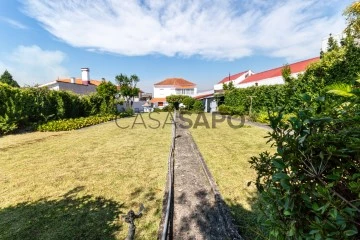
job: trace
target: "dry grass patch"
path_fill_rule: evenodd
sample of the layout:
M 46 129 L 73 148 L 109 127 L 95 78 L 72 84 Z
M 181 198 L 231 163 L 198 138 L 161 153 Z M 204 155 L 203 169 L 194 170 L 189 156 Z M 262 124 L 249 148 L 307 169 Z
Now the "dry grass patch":
M 146 128 L 142 125 L 135 125 L 134 129 L 119 129 L 114 122 L 109 122 L 104 124 L 69 132 L 47 133 L 38 132 L 18 135 L 11 135 L 0 138 L 0 239 L 23 239 L 27 238 L 50 239 L 124 239 L 127 232 L 127 225 L 119 216 L 131 209 L 137 210 L 141 202 L 145 205 L 146 211 L 143 217 L 137 221 L 137 238 L 142 239 L 153 239 L 157 233 L 160 219 L 167 169 L 167 159 L 170 142 L 171 130 L 170 125 L 156 129 Z M 132 125 L 134 118 L 121 119 L 122 126 Z M 155 114 L 151 117 L 158 118 L 162 124 L 165 120 L 166 114 Z M 144 114 L 144 120 L 146 124 L 157 125 L 157 123 L 148 119 L 148 115 Z
M 263 137 L 267 135 L 267 130 L 261 128 L 246 126 L 242 128 L 236 129 L 231 128 L 226 122 L 222 123 L 217 123 L 216 128 L 205 129 L 205 127 L 191 128 L 190 130 L 194 139 L 219 187 L 220 191 L 231 211 L 238 225 L 242 236 L 248 239 L 252 239 L 261 234 L 261 229 L 257 226 L 256 219 L 256 210 L 253 206 L 257 196 L 257 192 L 254 185 L 247 186 L 248 182 L 256 180 L 256 172 L 250 168 L 248 161 L 251 156 L 257 155 L 264 151 L 271 151 L 269 144 L 266 144 L 266 139 Z M 207 113 L 207 119 L 211 122 L 211 115 Z

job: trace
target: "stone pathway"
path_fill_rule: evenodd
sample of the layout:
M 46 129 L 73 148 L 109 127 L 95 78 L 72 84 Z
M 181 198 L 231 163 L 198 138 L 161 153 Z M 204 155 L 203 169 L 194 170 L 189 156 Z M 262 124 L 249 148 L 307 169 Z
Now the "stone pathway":
M 215 184 L 195 144 L 189 131 L 178 127 L 177 130 L 177 137 L 175 141 L 175 154 L 174 177 L 174 206 L 173 229 L 173 239 L 241 239 L 234 226 L 231 221 L 228 211 L 224 210 L 220 194 L 217 192 Z

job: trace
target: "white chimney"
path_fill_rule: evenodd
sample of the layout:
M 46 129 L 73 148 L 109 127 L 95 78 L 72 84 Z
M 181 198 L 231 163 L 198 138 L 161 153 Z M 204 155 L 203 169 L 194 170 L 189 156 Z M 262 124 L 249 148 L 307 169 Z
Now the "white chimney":
M 70 80 L 70 82 L 74 84 L 75 82 L 75 77 L 71 77 Z
M 84 85 L 88 85 L 90 81 L 90 76 L 89 72 L 90 72 L 89 68 L 81 68 L 82 76 L 82 84 Z

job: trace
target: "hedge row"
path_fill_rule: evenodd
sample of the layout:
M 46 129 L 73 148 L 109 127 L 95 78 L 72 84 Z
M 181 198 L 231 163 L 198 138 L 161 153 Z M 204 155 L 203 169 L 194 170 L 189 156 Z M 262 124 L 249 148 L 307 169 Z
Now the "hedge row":
M 252 100 L 252 108 L 253 112 L 257 112 L 274 108 L 280 106 L 284 107 L 285 113 L 296 112 L 303 101 L 300 95 L 307 93 L 310 97 L 321 96 L 327 91 L 326 87 L 337 82 L 352 84 L 357 75 L 360 71 L 360 61 L 358 61 L 360 54 L 360 49 L 355 46 L 349 45 L 346 50 L 342 49 L 326 53 L 319 62 L 311 64 L 305 73 L 299 75 L 297 79 L 285 76 L 286 84 L 282 85 L 258 86 L 240 89 L 229 90 L 225 92 L 224 104 L 231 107 L 242 108 L 248 113 L 250 106 L 250 96 L 255 96 Z
M 84 117 L 72 119 L 67 119 L 50 121 L 46 123 L 37 126 L 37 130 L 40 131 L 46 132 L 59 131 L 68 131 L 82 128 L 94 125 L 112 120 L 114 120 L 116 116 L 114 115 L 108 115 L 106 116 L 96 116 Z
M 97 94 L 86 96 L 81 96 L 65 91 L 53 91 L 43 88 L 15 88 L 8 85 L 0 83 L 0 134 L 5 134 L 20 128 L 22 128 L 36 124 L 43 123 L 52 120 L 83 117 L 100 114 L 108 114 L 114 112 L 114 107 L 113 102 L 106 99 Z

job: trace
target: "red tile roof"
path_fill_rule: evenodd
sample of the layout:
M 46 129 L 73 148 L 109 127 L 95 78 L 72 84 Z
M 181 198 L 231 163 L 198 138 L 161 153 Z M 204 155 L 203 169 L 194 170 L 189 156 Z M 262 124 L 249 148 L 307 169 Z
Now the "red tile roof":
M 169 78 L 155 84 L 153 85 L 158 86 L 166 86 L 164 85 L 170 86 L 174 86 L 182 88 L 187 88 L 194 87 L 197 85 L 193 83 L 181 78 Z
M 153 98 L 153 100 L 152 98 L 150 102 L 153 103 L 162 102 L 166 102 L 166 98 Z
M 88 84 L 98 86 L 101 84 L 101 81 L 95 80 L 90 80 L 90 83 Z M 69 78 L 65 78 L 67 79 L 60 79 L 56 80 L 57 82 L 70 83 L 71 83 L 71 79 Z M 82 84 L 82 79 L 80 78 L 76 78 L 75 80 L 75 84 L 83 85 Z
M 257 81 L 259 81 L 270 78 L 277 77 L 282 75 L 282 70 L 284 66 L 276 68 L 273 69 L 258 73 L 255 74 L 250 76 L 241 82 L 239 83 L 242 84 Z M 289 66 L 291 70 L 291 73 L 297 73 L 305 71 L 306 69 L 311 63 L 319 61 L 320 57 L 316 57 L 314 58 L 313 58 L 298 62 L 289 65 Z
M 232 81 L 238 78 L 244 74 L 248 72 L 249 71 L 243 71 L 245 72 L 236 73 L 238 74 L 231 75 L 229 79 L 229 76 L 228 76 L 224 78 L 219 82 L 217 83 L 219 84 L 224 83 L 230 81 Z

